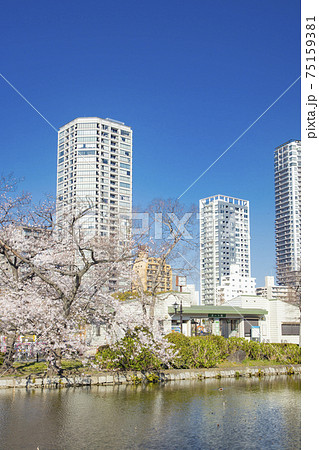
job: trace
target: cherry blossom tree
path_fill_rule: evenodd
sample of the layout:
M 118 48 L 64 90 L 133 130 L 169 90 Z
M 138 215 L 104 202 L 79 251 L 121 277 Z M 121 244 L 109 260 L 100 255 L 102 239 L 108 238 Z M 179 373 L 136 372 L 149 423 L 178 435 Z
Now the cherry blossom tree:
M 64 355 L 72 353 L 71 349 L 79 351 L 83 345 L 81 327 L 85 330 L 85 325 L 92 322 L 107 321 L 115 307 L 114 300 L 109 291 L 108 281 L 126 268 L 131 256 L 129 247 L 125 245 L 118 246 L 116 242 L 97 237 L 86 238 L 81 232 L 77 224 L 85 212 L 65 218 L 62 225 L 57 226 L 53 220 L 52 209 L 47 204 L 32 212 L 32 226 L 30 216 L 24 221 L 27 225 L 12 223 L 1 227 L 0 236 L 0 268 L 2 275 L 0 283 L 1 330 L 7 337 L 9 351 L 5 360 L 5 367 L 12 362 L 14 344 L 18 334 L 35 334 L 39 343 L 44 345 L 49 356 L 54 359 L 54 365 Z M 37 224 L 33 223 L 36 216 Z
M 187 208 L 176 199 L 156 199 L 147 207 L 147 213 L 150 219 L 147 230 L 143 229 L 143 233 L 138 237 L 137 241 L 138 245 L 142 252 L 144 258 L 152 257 L 156 258 L 157 264 L 156 270 L 151 279 L 151 285 L 145 293 L 142 281 L 137 273 L 133 272 L 133 281 L 135 289 L 138 293 L 140 300 L 144 306 L 144 310 L 146 315 L 146 305 L 149 305 L 149 319 L 156 327 L 154 312 L 162 279 L 166 264 L 173 265 L 177 263 L 179 265 L 178 274 L 189 273 L 194 269 L 195 264 L 190 261 L 198 249 L 198 243 L 196 225 L 196 214 L 197 210 L 194 204 Z M 189 251 L 193 254 L 191 257 L 187 256 Z
M 166 363 L 172 356 L 168 343 L 164 341 L 154 316 L 158 278 L 161 268 L 181 245 L 185 236 L 185 227 L 192 215 L 187 215 L 185 220 L 177 219 L 177 214 L 183 212 L 177 202 L 154 202 L 150 210 L 163 225 L 161 240 L 152 240 L 149 236 L 138 236 L 131 240 L 121 241 L 117 235 L 112 238 L 86 234 L 81 228 L 81 221 L 91 208 L 89 204 L 76 209 L 70 208 L 56 223 L 55 216 L 55 202 L 49 200 L 36 207 L 31 206 L 31 195 L 17 192 L 18 182 L 12 177 L 0 179 L 0 334 L 6 336 L 7 348 L 3 369 L 10 370 L 15 356 L 15 343 L 19 335 L 36 335 L 35 349 L 45 352 L 53 370 L 60 373 L 62 356 L 70 358 L 84 353 L 87 348 L 86 331 L 90 324 L 104 324 L 107 328 L 107 343 L 114 346 L 130 331 L 138 330 L 139 340 L 136 351 L 141 351 L 147 344 Z M 143 239 L 147 240 L 150 251 L 159 255 L 161 262 L 151 294 L 139 291 L 134 306 L 113 295 L 114 287 L 112 281 L 121 278 L 131 281 L 131 263 Z

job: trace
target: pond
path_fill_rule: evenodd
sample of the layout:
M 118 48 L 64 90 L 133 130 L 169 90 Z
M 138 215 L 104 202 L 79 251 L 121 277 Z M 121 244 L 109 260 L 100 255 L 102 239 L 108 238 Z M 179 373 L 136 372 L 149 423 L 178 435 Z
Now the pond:
M 40 389 L 29 390 L 17 389 L 0 390 L 0 448 L 11 449 L 204 449 L 300 449 L 300 375 L 257 378 L 223 379 L 213 379 L 202 381 L 184 381 L 142 386 L 96 386 L 88 388 Z

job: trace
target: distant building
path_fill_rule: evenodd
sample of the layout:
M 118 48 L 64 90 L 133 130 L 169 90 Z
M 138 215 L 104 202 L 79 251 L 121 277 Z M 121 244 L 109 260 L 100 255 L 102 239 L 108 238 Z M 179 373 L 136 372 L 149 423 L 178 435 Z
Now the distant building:
M 255 278 L 241 276 L 240 273 L 239 266 L 232 264 L 230 267 L 230 275 L 224 276 L 221 279 L 220 284 L 217 289 L 218 303 L 221 304 L 230 300 L 233 298 L 243 294 L 250 295 L 256 295 L 256 283 Z
M 187 278 L 186 276 L 173 274 L 172 279 L 172 290 L 177 292 L 186 293 L 190 293 L 191 295 L 190 299 L 191 297 L 190 303 L 194 305 L 198 305 L 200 304 L 200 300 L 199 291 L 197 291 L 195 285 L 193 284 L 188 284 L 187 282 Z
M 288 301 L 290 297 L 290 288 L 287 286 L 276 286 L 275 284 L 274 277 L 272 276 L 266 276 L 265 279 L 265 286 L 256 288 L 256 295 L 259 296 L 264 297 L 268 299 L 275 299 L 273 298 L 279 299 L 284 301 Z
M 233 263 L 239 266 L 239 276 L 242 277 L 250 278 L 251 274 L 250 269 L 250 240 L 249 217 L 249 201 L 222 195 L 214 195 L 216 196 L 205 198 L 200 200 L 200 265 L 201 290 L 201 303 L 218 305 L 218 289 L 222 282 L 223 277 L 230 277 L 230 267 Z
M 300 140 L 290 140 L 275 149 L 274 158 L 275 192 L 275 205 L 276 215 L 275 224 L 276 246 L 276 263 L 277 281 L 280 286 L 290 286 L 294 288 L 296 293 L 300 290 L 300 281 L 301 239 L 301 144 Z
M 190 303 L 193 305 L 200 305 L 200 297 L 199 292 L 196 288 L 194 284 L 187 284 L 183 290 L 182 292 L 185 293 L 190 293 L 191 297 L 190 298 Z
M 133 285 L 133 291 L 141 287 L 143 291 L 154 292 L 166 292 L 172 290 L 172 270 L 170 265 L 165 262 L 162 258 L 149 257 L 147 251 L 141 250 L 138 255 L 133 265 L 133 272 L 134 276 Z

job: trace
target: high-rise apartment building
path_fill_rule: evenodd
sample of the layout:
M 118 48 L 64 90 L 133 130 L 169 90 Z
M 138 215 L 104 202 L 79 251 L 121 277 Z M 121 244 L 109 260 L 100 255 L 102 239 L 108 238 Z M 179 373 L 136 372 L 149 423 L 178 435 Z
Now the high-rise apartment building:
M 290 140 L 275 149 L 274 158 L 275 186 L 275 207 L 276 213 L 275 224 L 276 246 L 276 258 L 277 280 L 279 285 L 294 286 L 299 290 L 300 276 L 301 242 L 301 142 L 298 140 Z
M 88 235 L 97 234 L 101 236 L 126 238 L 129 232 L 129 227 L 132 210 L 132 129 L 123 123 L 110 119 L 104 119 L 96 117 L 82 117 L 73 120 L 60 128 L 58 136 L 57 183 L 57 220 L 60 220 L 65 212 L 72 208 L 84 209 L 90 205 L 90 209 L 81 220 L 81 229 Z
M 241 277 L 251 277 L 250 260 L 250 239 L 249 216 L 249 201 L 222 195 L 217 195 L 200 200 L 200 267 L 201 289 L 201 303 L 218 304 L 218 288 L 221 284 L 223 277 L 230 276 L 230 266 L 235 263 L 238 267 L 238 275 Z

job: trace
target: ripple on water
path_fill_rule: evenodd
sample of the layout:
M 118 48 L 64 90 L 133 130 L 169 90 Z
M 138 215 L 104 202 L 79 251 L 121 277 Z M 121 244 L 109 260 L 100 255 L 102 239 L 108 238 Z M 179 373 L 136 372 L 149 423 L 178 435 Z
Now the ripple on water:
M 142 449 L 294 449 L 300 448 L 300 375 L 257 378 L 174 382 L 163 385 L 74 388 L 55 390 L 4 390 L 0 391 L 0 431 L 2 448 L 45 449 L 123 449 L 127 448 Z

